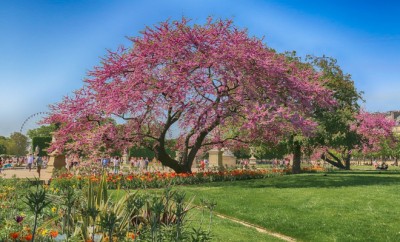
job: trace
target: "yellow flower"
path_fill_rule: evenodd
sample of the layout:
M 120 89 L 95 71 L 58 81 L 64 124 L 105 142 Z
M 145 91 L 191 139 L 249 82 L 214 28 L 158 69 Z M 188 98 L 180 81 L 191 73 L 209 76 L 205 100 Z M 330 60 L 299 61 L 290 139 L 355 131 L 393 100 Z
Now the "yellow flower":
M 48 230 L 47 229 L 43 229 L 45 230 L 42 230 L 41 235 L 45 236 L 47 234 Z
M 57 208 L 56 207 L 52 207 L 51 210 L 54 214 L 57 210 Z

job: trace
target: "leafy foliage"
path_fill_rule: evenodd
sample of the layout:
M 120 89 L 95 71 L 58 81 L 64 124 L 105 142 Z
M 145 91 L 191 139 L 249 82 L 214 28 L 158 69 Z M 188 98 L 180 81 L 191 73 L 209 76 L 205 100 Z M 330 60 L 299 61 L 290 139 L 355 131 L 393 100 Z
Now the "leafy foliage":
M 49 147 L 52 140 L 52 138 L 50 137 L 41 137 L 37 136 L 32 138 L 32 147 L 37 148 L 35 147 L 39 147 L 39 156 L 47 156 L 47 148 Z
M 28 137 L 33 140 L 36 137 L 51 137 L 53 132 L 56 130 L 56 125 L 54 124 L 50 124 L 52 125 L 43 125 L 38 128 L 29 130 L 27 132 Z
M 46 124 L 60 123 L 60 129 L 55 132 L 57 140 L 53 145 L 53 149 L 83 150 L 97 152 L 100 147 L 123 150 L 132 146 L 147 147 L 153 150 L 158 160 L 178 172 L 190 172 L 195 157 L 203 149 L 216 145 L 229 145 L 252 142 L 256 139 L 264 139 L 277 142 L 283 137 L 294 132 L 307 135 L 315 128 L 315 124 L 310 118 L 316 107 L 327 107 L 333 104 L 330 91 L 321 85 L 318 74 L 308 66 L 300 66 L 270 49 L 259 39 L 248 36 L 246 31 L 238 29 L 229 21 L 208 19 L 205 25 L 190 25 L 188 20 L 184 18 L 180 21 L 164 22 L 153 28 L 146 28 L 140 37 L 131 38 L 133 48 L 121 47 L 118 51 L 109 53 L 102 61 L 102 65 L 94 68 L 82 89 L 76 91 L 74 97 L 67 97 L 60 103 L 52 107 L 52 114 L 45 120 Z M 176 160 L 166 152 L 166 138 L 174 127 L 179 127 L 179 133 L 176 145 L 181 154 L 180 159 Z M 108 119 L 117 117 L 125 123 L 116 125 Z M 222 132 L 231 129 L 239 132 Z
M 24 135 L 18 132 L 15 132 L 11 134 L 9 139 L 7 141 L 7 153 L 11 155 L 23 156 L 27 153 L 26 152 L 28 145 L 28 138 Z

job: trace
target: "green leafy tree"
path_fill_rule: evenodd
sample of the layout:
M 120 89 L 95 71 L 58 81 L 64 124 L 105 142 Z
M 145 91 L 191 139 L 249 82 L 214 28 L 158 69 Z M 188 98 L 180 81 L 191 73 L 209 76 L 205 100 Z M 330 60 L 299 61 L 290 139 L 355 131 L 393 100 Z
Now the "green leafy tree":
M 28 142 L 28 138 L 24 135 L 18 132 L 15 132 L 10 135 L 10 136 L 7 149 L 8 149 L 8 154 L 13 155 L 22 156 L 26 154 L 27 152 Z
M 0 136 L 0 154 L 7 154 L 7 138 L 3 136 Z
M 380 157 L 381 157 L 385 160 L 389 157 L 395 158 L 394 159 L 394 165 L 398 166 L 398 160 L 400 156 L 400 135 L 398 134 L 394 134 L 393 138 L 391 137 L 384 139 L 380 144 L 380 149 L 376 152 L 370 152 L 366 154 L 367 156 L 375 158 Z
M 315 68 L 320 70 L 322 74 L 321 78 L 326 81 L 326 87 L 333 91 L 337 105 L 329 110 L 323 108 L 316 110 L 315 117 L 319 124 L 318 131 L 315 136 L 311 141 L 311 145 L 315 147 L 319 147 L 323 146 L 328 148 L 322 157 L 327 162 L 339 168 L 346 169 L 350 169 L 351 152 L 355 146 L 360 145 L 360 137 L 351 126 L 360 110 L 359 102 L 362 101 L 362 93 L 358 92 L 354 86 L 354 82 L 349 74 L 345 74 L 337 63 L 336 59 L 325 57 L 308 57 L 308 60 Z
M 351 150 L 360 142 L 360 138 L 355 131 L 350 128 L 355 119 L 355 115 L 359 113 L 360 108 L 358 102 L 362 100 L 361 93 L 356 90 L 351 75 L 345 73 L 333 58 L 324 56 L 320 57 L 311 56 L 307 56 L 305 62 L 302 62 L 300 57 L 297 57 L 295 52 L 286 53 L 289 60 L 294 62 L 301 68 L 305 68 L 310 65 L 317 71 L 321 73 L 320 79 L 324 86 L 333 92 L 333 97 L 337 105 L 328 108 L 316 106 L 313 118 L 318 124 L 316 131 L 313 136 L 307 137 L 294 133 L 286 140 L 288 148 L 293 154 L 293 160 L 292 173 L 299 173 L 301 169 L 301 161 L 304 151 L 308 151 L 318 147 L 328 147 L 336 151 L 328 150 L 322 158 L 332 164 L 340 168 L 349 169 L 350 165 Z
M 7 149 L 6 145 L 0 143 L 0 154 L 6 154 L 7 153 Z
M 39 128 L 28 130 L 27 134 L 30 139 L 32 139 L 35 137 L 51 137 L 53 132 L 55 131 L 56 127 L 53 123 L 52 125 L 44 125 L 39 127 Z

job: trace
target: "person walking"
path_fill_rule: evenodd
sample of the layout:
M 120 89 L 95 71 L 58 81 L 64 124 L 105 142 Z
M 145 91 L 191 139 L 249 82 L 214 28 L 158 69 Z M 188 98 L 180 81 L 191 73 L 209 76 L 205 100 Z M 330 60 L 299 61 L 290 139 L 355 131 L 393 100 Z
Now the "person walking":
M 148 170 L 149 162 L 150 162 L 147 156 L 144 161 L 145 169 L 147 172 Z
M 114 165 L 113 163 L 114 167 L 114 174 L 118 174 L 119 171 L 120 159 L 118 156 L 116 156 L 113 161 Z
M 39 155 L 36 160 L 37 171 L 38 173 L 39 179 L 41 176 L 41 171 L 43 163 L 43 161 L 41 157 Z
M 27 168 L 29 169 L 29 173 L 31 171 L 33 162 L 34 160 L 33 154 L 31 153 L 30 153 L 27 159 Z
M 107 156 L 105 156 L 102 160 L 102 164 L 103 170 L 107 169 L 109 161 L 109 157 Z

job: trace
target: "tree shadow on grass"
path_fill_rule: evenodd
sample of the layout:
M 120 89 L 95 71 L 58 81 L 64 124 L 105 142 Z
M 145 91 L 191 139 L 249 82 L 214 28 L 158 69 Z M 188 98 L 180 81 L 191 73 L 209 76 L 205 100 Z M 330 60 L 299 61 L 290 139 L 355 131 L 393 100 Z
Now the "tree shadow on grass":
M 400 178 L 400 170 L 379 170 L 371 169 L 369 170 L 339 170 L 328 173 L 326 174 L 340 174 L 349 175 L 347 174 L 361 175 L 365 174 L 370 175 L 379 175 L 379 174 L 391 176 L 389 175 L 399 176 Z
M 350 171 L 346 172 L 337 172 L 324 174 L 324 173 L 293 175 L 287 175 L 279 177 L 262 179 L 241 181 L 212 183 L 208 184 L 203 184 L 202 187 L 231 187 L 254 188 L 330 188 L 345 187 L 381 185 L 400 185 L 400 174 L 389 174 L 382 172 L 381 174 L 368 172 L 353 172 Z

